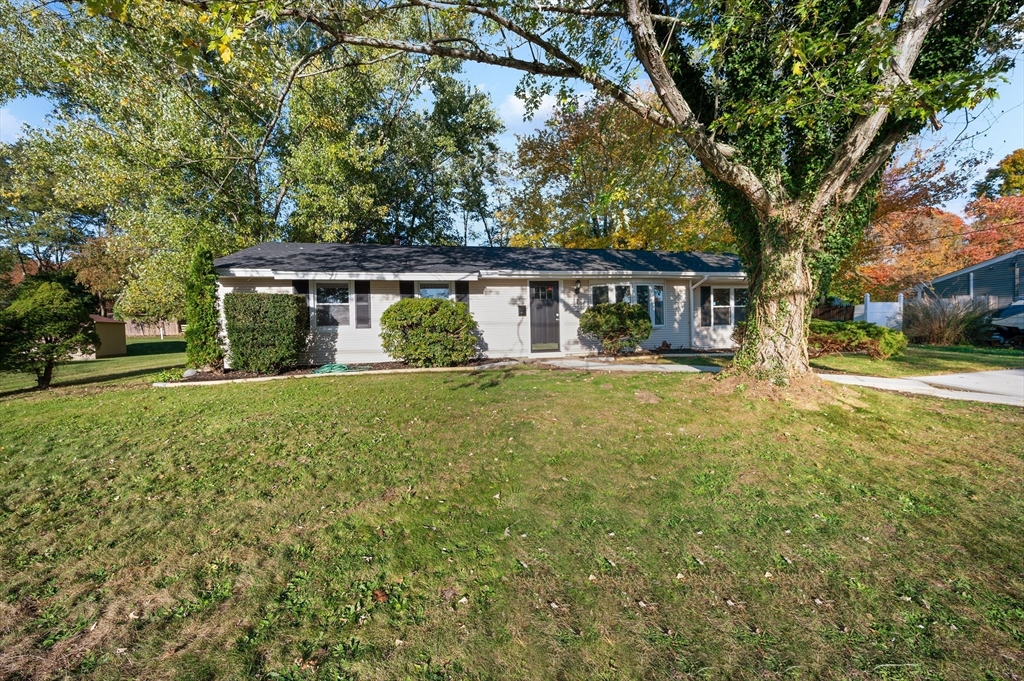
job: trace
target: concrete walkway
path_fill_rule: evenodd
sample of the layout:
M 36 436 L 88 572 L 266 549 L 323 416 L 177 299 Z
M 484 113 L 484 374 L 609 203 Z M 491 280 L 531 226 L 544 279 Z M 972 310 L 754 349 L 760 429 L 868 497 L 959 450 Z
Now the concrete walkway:
M 702 372 L 707 373 L 718 373 L 722 368 L 714 366 L 696 366 L 677 364 L 642 364 L 616 363 L 605 361 L 596 361 L 584 359 L 552 359 L 543 360 L 543 364 L 563 369 L 570 369 L 586 371 L 631 372 L 692 373 Z
M 1010 405 L 1024 407 L 1024 369 L 1005 370 L 899 378 L 885 378 L 839 374 L 819 374 L 820 378 L 837 383 L 951 399 Z

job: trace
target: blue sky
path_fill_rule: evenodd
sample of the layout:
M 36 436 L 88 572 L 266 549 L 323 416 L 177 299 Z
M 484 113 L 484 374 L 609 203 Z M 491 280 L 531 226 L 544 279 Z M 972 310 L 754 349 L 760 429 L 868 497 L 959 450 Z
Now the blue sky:
M 990 166 L 1014 150 L 1024 147 L 1024 65 L 1018 56 L 1016 67 L 1008 74 L 1009 82 L 998 85 L 999 99 L 969 113 L 957 112 L 947 116 L 940 131 L 926 133 L 923 143 L 927 145 L 937 142 L 956 142 L 963 155 L 992 155 L 985 167 Z M 532 121 L 524 121 L 524 106 L 514 93 L 520 74 L 510 70 L 479 64 L 467 64 L 464 70 L 464 79 L 488 92 L 507 128 L 500 140 L 501 146 L 508 150 L 514 149 L 516 135 L 528 134 L 542 124 L 550 114 L 554 100 L 548 97 Z M 32 97 L 9 102 L 0 108 L 0 140 L 10 143 L 20 135 L 24 125 L 45 126 L 51 107 L 46 99 Z M 967 199 L 966 197 L 947 206 L 950 210 L 962 211 Z

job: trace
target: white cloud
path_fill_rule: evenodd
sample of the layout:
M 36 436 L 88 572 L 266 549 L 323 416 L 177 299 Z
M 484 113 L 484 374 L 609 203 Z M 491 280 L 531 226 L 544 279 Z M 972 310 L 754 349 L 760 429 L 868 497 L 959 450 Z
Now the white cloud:
M 518 131 L 536 128 L 543 124 L 554 112 L 557 100 L 552 94 L 542 95 L 540 105 L 534 113 L 532 120 L 528 121 L 523 120 L 526 113 L 526 102 L 513 94 L 509 94 L 498 108 L 498 112 L 509 131 Z
M 12 143 L 18 139 L 22 133 L 22 126 L 23 122 L 12 114 L 7 108 L 0 108 L 0 142 L 8 143 Z

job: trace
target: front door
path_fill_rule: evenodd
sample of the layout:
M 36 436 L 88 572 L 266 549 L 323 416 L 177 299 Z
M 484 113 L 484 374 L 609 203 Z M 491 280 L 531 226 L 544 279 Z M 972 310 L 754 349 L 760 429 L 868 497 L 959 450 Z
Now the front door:
M 530 282 L 531 344 L 531 352 L 546 352 L 559 350 L 559 289 L 557 280 L 549 282 Z

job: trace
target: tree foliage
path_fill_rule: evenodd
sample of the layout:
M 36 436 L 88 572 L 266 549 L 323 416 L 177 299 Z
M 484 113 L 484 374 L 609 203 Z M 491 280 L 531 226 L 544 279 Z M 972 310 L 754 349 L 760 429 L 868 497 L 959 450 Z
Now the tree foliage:
M 185 318 L 187 325 L 185 332 L 187 366 L 198 369 L 207 367 L 220 368 L 223 358 L 219 328 L 219 316 L 217 306 L 216 273 L 214 269 L 212 251 L 202 244 L 194 254 L 186 286 Z
M 39 389 L 48 389 L 52 378 L 54 367 L 69 360 L 74 353 L 92 351 L 99 341 L 91 318 L 89 305 L 57 281 L 29 278 L 20 285 L 12 302 L 0 312 L 0 370 L 35 373 Z
M 502 127 L 486 97 L 458 82 L 458 65 L 399 55 L 381 61 L 361 50 L 334 53 L 318 52 L 314 29 L 284 22 L 244 42 L 208 44 L 208 20 L 188 8 L 153 4 L 105 14 L 100 3 L 32 6 L 0 0 L 0 99 L 28 94 L 46 96 L 57 105 L 50 129 L 33 133 L 33 140 L 54 150 L 44 156 L 48 177 L 59 178 L 57 197 L 104 218 L 102 254 L 117 261 L 119 315 L 153 321 L 181 318 L 184 313 L 185 281 L 192 253 L 203 242 L 217 255 L 271 239 L 292 239 L 456 244 L 464 234 L 453 215 L 466 210 L 488 214 L 487 195 L 469 165 L 493 169 L 494 136 Z
M 886 169 L 870 227 L 833 282 L 830 294 L 849 300 L 859 300 L 866 292 L 878 300 L 894 300 L 897 295 L 942 275 L 1024 246 L 1024 199 L 1012 196 L 990 199 L 984 196 L 969 203 L 964 217 L 942 209 L 941 205 L 966 193 L 978 161 L 956 157 L 950 149 L 915 149 L 901 162 L 893 163 Z
M 602 98 L 586 102 L 580 109 L 559 109 L 543 129 L 518 139 L 516 155 L 504 188 L 503 210 L 498 217 L 512 246 L 553 246 L 575 248 L 601 248 L 721 251 L 734 247 L 734 240 L 718 211 L 705 175 L 685 147 L 677 134 L 638 117 L 613 100 Z M 650 92 L 644 98 L 654 101 Z
M 1016 150 L 1002 159 L 994 168 L 990 169 L 979 183 L 975 185 L 975 196 L 979 198 L 984 196 L 993 199 L 1003 197 L 1020 196 L 1024 195 L 1024 148 Z

